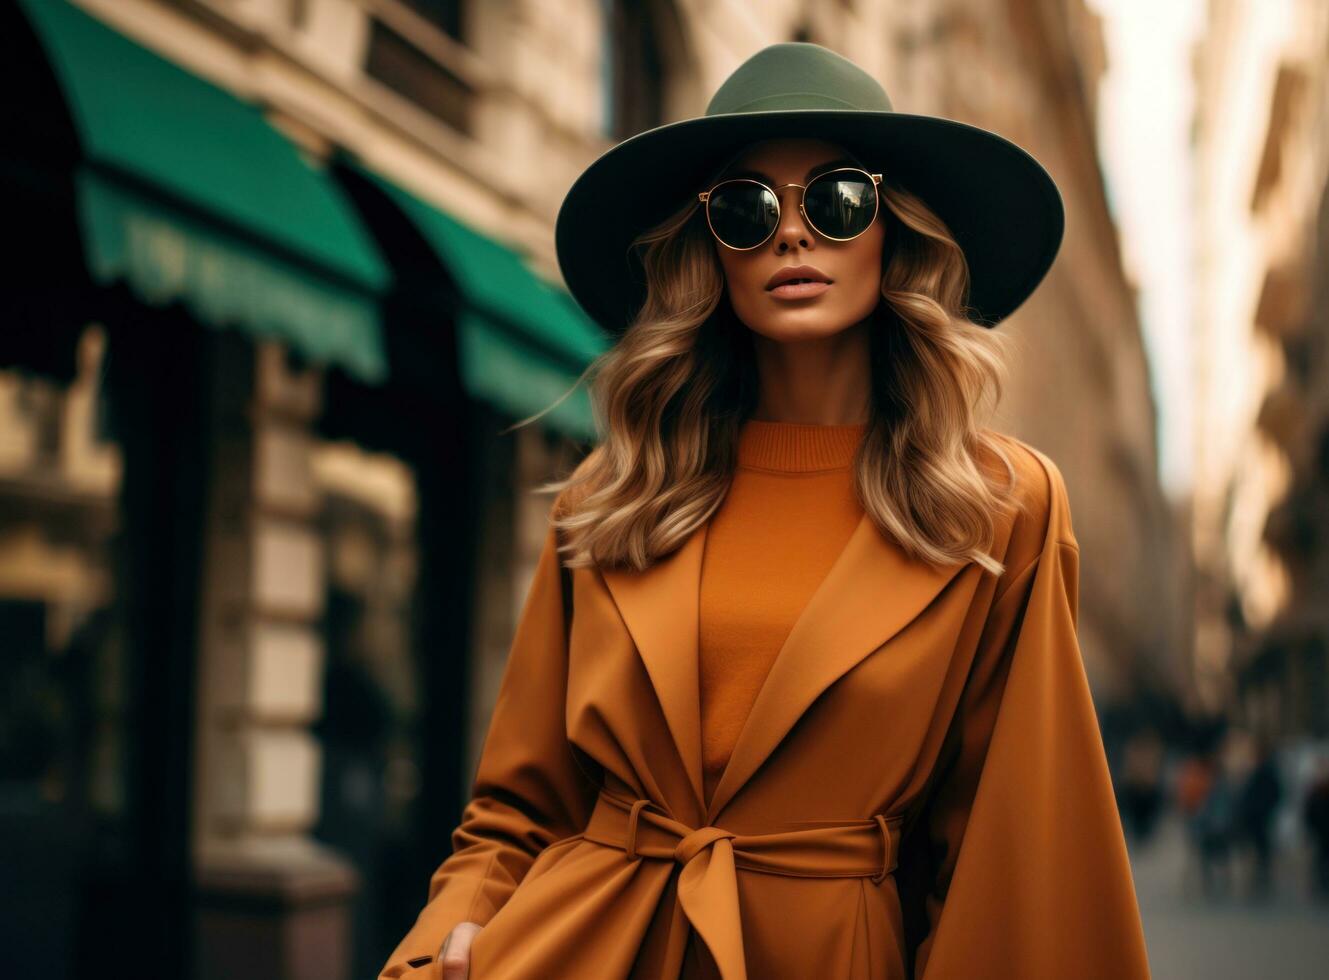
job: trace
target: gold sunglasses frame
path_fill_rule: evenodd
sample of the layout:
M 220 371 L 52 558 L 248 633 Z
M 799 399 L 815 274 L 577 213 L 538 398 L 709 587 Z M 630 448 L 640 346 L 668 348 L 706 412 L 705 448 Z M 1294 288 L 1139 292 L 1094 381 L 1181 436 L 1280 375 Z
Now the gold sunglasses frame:
M 880 185 L 883 175 L 855 167 L 839 167 L 818 175 L 806 184 L 790 182 L 774 188 L 755 178 L 729 178 L 718 182 L 708 190 L 698 193 L 698 199 L 703 205 L 708 227 L 715 239 L 722 245 L 734 251 L 749 251 L 766 244 L 778 229 L 783 209 L 780 192 L 784 187 L 793 186 L 801 188 L 802 192 L 798 208 L 805 222 L 815 233 L 828 240 L 842 242 L 851 241 L 865 233 L 872 225 L 880 211 Z M 871 178 L 874 190 L 874 214 L 863 230 L 854 235 L 844 238 L 827 235 L 813 223 L 807 214 L 804 206 L 808 186 L 825 177 L 846 171 L 862 174 Z M 754 183 L 770 192 L 775 199 L 777 208 L 776 224 L 762 241 L 755 245 L 744 248 L 735 247 L 724 241 L 715 230 L 709 211 L 710 196 L 720 187 L 732 183 Z

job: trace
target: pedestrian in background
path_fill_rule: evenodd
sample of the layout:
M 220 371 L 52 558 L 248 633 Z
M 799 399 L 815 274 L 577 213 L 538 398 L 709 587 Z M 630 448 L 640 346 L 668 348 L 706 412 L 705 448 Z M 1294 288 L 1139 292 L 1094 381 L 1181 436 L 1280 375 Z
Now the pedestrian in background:
M 1212 760 L 1211 778 L 1207 792 L 1194 820 L 1194 831 L 1200 863 L 1202 890 L 1205 897 L 1213 899 L 1231 890 L 1231 870 L 1230 863 L 1235 811 L 1235 792 L 1231 774 L 1221 755 Z
M 1329 755 L 1322 755 L 1319 759 L 1315 776 L 1310 784 L 1302 809 L 1303 822 L 1311 838 L 1314 854 L 1313 896 L 1320 901 L 1329 901 Z
M 1143 842 L 1151 836 L 1162 808 L 1163 798 L 1162 780 L 1163 744 L 1157 733 L 1151 728 L 1133 734 L 1126 744 L 1121 781 L 1121 804 L 1125 827 L 1132 840 Z
M 1258 737 L 1255 743 L 1255 763 L 1241 787 L 1236 813 L 1238 835 L 1253 856 L 1252 898 L 1265 899 L 1272 895 L 1272 823 L 1284 796 L 1275 745 L 1265 737 Z
M 1186 867 L 1186 876 L 1190 876 L 1192 868 L 1203 874 L 1201 811 L 1212 785 L 1214 764 L 1212 754 L 1197 751 L 1187 755 L 1178 765 L 1175 786 L 1175 802 L 1183 823 L 1188 853 L 1191 858 Z

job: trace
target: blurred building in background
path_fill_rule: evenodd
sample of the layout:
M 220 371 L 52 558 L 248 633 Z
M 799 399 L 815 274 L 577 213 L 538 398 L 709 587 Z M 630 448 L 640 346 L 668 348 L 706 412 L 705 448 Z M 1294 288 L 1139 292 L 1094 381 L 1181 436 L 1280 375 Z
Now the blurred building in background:
M 1049 453 L 1065 473 L 1084 565 L 1080 627 L 1081 645 L 1113 760 L 1120 739 L 1139 724 L 1167 724 L 1167 705 L 1190 686 L 1189 547 L 1159 485 L 1155 412 L 1133 287 L 1123 273 L 1117 231 L 1108 208 L 1096 141 L 1097 88 L 1107 63 L 1099 19 L 1080 0 L 1013 0 L 1000 4 L 952 1 L 885 5 L 890 46 L 874 50 L 875 29 L 852 29 L 827 41 L 875 66 L 900 110 L 940 114 L 995 130 L 1025 147 L 1048 168 L 1061 190 L 1067 213 L 1066 239 L 1050 275 L 1007 326 L 1018 338 L 1011 387 L 1000 414 L 1006 428 Z M 834 4 L 814 8 L 830 22 L 839 21 Z
M 1197 471 L 1194 496 L 1197 587 L 1196 676 L 1205 701 L 1215 710 L 1238 709 L 1244 723 L 1273 738 L 1329 734 L 1329 568 L 1325 544 L 1329 539 L 1329 417 L 1325 263 L 1329 246 L 1329 8 L 1314 0 L 1287 0 L 1257 5 L 1225 0 L 1209 0 L 1207 30 L 1196 52 L 1197 103 L 1195 120 L 1199 256 L 1196 281 L 1200 398 Z
M 1079 0 L 848 0 L 821 4 L 606 0 L 21 0 L 0 12 L 5 99 L 0 191 L 27 246 L 9 267 L 0 311 L 0 636 L 4 637 L 5 866 L 16 870 L 4 916 L 23 965 L 47 975 L 96 971 L 109 950 L 145 955 L 170 976 L 330 977 L 371 976 L 418 912 L 467 792 L 550 502 L 529 489 L 568 468 L 595 437 L 584 389 L 515 434 L 504 427 L 557 401 L 606 342 L 559 285 L 551 229 L 573 178 L 607 146 L 649 127 L 703 110 L 708 95 L 745 57 L 774 40 L 814 40 L 847 55 L 883 80 L 900 111 L 934 112 L 994 129 L 1030 149 L 1054 174 L 1068 205 L 1067 241 L 1044 286 L 1003 329 L 1018 335 L 1019 354 L 998 423 L 1056 458 L 1069 485 L 1083 558 L 1080 633 L 1111 756 L 1144 705 L 1163 703 L 1190 687 L 1187 551 L 1159 492 L 1151 398 L 1132 289 L 1124 276 L 1094 144 L 1095 88 L 1105 59 L 1096 21 Z

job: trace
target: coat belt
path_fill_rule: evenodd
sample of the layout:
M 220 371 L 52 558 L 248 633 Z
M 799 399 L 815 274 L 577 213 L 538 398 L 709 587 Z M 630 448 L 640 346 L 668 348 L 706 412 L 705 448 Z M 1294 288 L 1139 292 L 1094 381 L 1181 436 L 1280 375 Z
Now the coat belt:
M 684 916 L 705 941 L 724 980 L 747 980 L 736 868 L 797 877 L 868 877 L 876 884 L 896 869 L 903 814 L 888 819 L 880 813 L 864 820 L 794 822 L 793 829 L 764 834 L 739 834 L 714 826 L 693 828 L 651 808 L 657 805 L 646 799 L 626 800 L 601 789 L 583 838 L 623 850 L 628 861 L 643 859 L 674 860 L 681 868 L 676 898 Z

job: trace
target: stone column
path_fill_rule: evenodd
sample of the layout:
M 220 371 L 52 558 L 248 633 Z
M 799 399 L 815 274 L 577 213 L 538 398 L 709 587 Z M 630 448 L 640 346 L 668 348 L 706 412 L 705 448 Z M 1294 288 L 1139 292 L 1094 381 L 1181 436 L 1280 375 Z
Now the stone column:
M 321 752 L 308 727 L 321 713 L 324 647 L 319 625 L 325 598 L 323 539 L 317 523 L 320 501 L 310 465 L 310 423 L 319 410 L 322 380 L 318 370 L 291 370 L 279 345 L 252 344 L 238 337 L 220 345 L 218 362 L 209 374 L 215 405 L 202 583 L 193 850 L 196 874 L 196 973 L 199 978 L 301 978 L 339 980 L 350 974 L 350 901 L 358 885 L 351 866 L 309 836 L 318 816 Z

